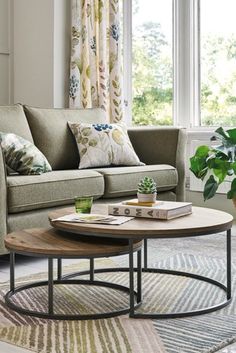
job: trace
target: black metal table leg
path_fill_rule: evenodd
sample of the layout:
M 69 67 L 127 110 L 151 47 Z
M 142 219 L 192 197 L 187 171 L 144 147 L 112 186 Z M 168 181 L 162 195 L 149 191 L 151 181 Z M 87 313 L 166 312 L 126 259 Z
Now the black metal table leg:
M 137 253 L 137 301 L 138 303 L 142 301 L 142 255 L 141 248 Z
M 62 279 L 62 260 L 63 259 L 59 258 L 57 260 L 57 279 L 60 280 Z
M 48 258 L 48 311 L 49 315 L 52 315 L 53 313 L 53 258 Z
M 148 254 L 147 243 L 147 239 L 144 239 L 144 267 L 142 268 L 147 269 L 148 267 Z
M 91 258 L 90 261 L 90 281 L 94 281 L 94 258 Z
M 131 318 L 134 314 L 134 277 L 134 269 L 133 252 L 133 239 L 130 239 L 129 242 L 129 273 L 130 291 L 130 316 Z
M 15 254 L 14 252 L 10 252 L 10 291 L 14 291 L 15 287 Z
M 228 300 L 231 299 L 231 229 L 230 229 L 228 230 L 227 231 L 227 255 L 226 253 L 227 261 L 227 298 Z

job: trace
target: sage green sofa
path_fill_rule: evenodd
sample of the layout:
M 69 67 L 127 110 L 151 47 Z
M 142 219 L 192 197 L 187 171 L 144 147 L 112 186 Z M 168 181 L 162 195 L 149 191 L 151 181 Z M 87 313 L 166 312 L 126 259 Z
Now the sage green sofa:
M 137 191 L 137 183 L 145 175 L 153 177 L 158 185 L 158 199 L 184 201 L 185 177 L 185 152 L 186 138 L 185 129 L 175 128 L 138 127 L 129 129 L 128 133 L 134 148 L 141 161 L 145 163 L 145 166 L 129 167 L 123 166 L 78 170 L 78 163 L 79 157 L 76 144 L 73 136 L 67 125 L 67 121 L 82 122 L 105 122 L 104 115 L 101 109 L 70 110 L 66 109 L 46 109 L 34 108 L 18 104 L 13 106 L 0 106 L 0 131 L 14 133 L 34 143 L 47 158 L 52 167 L 53 171 L 45 174 L 27 176 L 15 174 L 8 175 L 4 160 L 3 154 L 0 152 L 0 254 L 6 253 L 4 246 L 4 237 L 7 233 L 25 228 L 48 226 L 47 214 L 55 208 L 72 205 L 75 196 L 83 196 L 90 195 L 100 202 L 115 202 L 125 198 L 133 198 Z

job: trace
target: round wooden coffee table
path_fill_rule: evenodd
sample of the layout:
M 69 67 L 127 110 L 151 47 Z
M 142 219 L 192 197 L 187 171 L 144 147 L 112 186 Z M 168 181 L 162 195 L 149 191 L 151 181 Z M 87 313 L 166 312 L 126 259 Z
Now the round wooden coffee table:
M 73 320 L 78 319 L 90 319 L 107 318 L 127 313 L 131 310 L 129 306 L 119 310 L 112 311 L 93 314 L 59 314 L 54 312 L 54 299 L 53 294 L 55 285 L 79 285 L 100 286 L 114 289 L 129 294 L 130 290 L 128 287 L 114 283 L 96 280 L 94 278 L 94 258 L 116 256 L 130 253 L 129 243 L 127 239 L 112 239 L 92 237 L 78 236 L 73 236 L 67 232 L 59 231 L 53 228 L 48 229 L 28 229 L 11 233 L 6 236 L 5 241 L 5 246 L 10 252 L 10 289 L 5 296 L 6 304 L 12 309 L 23 314 L 45 318 Z M 46 257 L 48 260 L 48 281 L 40 281 L 17 287 L 15 287 L 15 253 L 36 257 Z M 14 302 L 14 296 L 18 293 L 23 292 L 28 289 L 44 286 L 48 286 L 48 312 L 29 310 Z M 90 259 L 90 269 L 89 273 L 90 277 L 88 280 L 76 279 L 71 279 L 62 277 L 61 259 L 67 258 Z M 136 305 L 139 306 L 141 302 L 141 252 L 142 240 L 136 240 L 133 247 L 133 251 L 138 253 L 137 257 L 138 261 L 138 271 L 139 275 L 137 279 L 138 285 L 138 289 L 135 293 L 136 301 Z M 53 259 L 58 259 L 58 265 L 57 280 L 53 279 Z
M 52 220 L 57 218 L 74 212 L 74 208 L 61 209 L 51 213 L 49 217 L 52 226 L 58 229 L 73 233 L 76 238 L 76 234 L 88 236 L 104 237 L 109 238 L 129 239 L 129 267 L 122 271 L 129 271 L 130 291 L 130 316 L 140 318 L 150 318 L 154 319 L 163 318 L 173 318 L 197 315 L 211 312 L 224 307 L 230 303 L 231 299 L 231 230 L 233 218 L 230 214 L 220 211 L 212 209 L 197 207 L 193 207 L 193 213 L 187 216 L 181 217 L 167 221 L 152 219 L 136 218 L 128 222 L 118 226 L 114 225 L 107 225 L 72 223 L 61 222 Z M 141 271 L 170 274 L 180 276 L 184 276 L 207 282 L 220 288 L 226 293 L 226 299 L 222 302 L 210 307 L 184 312 L 164 313 L 139 313 L 135 312 L 134 280 L 134 263 L 133 259 L 134 241 L 144 239 L 144 267 Z M 166 269 L 158 269 L 148 268 L 147 263 L 147 239 L 154 238 L 175 238 L 194 237 L 218 233 L 220 232 L 226 232 L 226 256 L 227 262 L 226 266 L 227 278 L 227 283 L 225 285 L 211 278 L 192 273 L 185 272 Z M 107 206 L 103 204 L 95 204 L 93 208 L 92 212 L 96 213 L 107 214 Z

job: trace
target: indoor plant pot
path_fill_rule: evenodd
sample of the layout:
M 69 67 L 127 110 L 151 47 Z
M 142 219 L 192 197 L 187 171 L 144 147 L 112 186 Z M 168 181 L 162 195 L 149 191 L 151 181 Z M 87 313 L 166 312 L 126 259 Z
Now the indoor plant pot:
M 156 189 L 157 187 L 155 181 L 151 178 L 146 176 L 142 179 L 141 179 L 138 185 L 138 190 L 137 194 L 138 200 L 139 202 L 150 203 L 154 203 L 156 200 L 157 192 L 156 194 Z

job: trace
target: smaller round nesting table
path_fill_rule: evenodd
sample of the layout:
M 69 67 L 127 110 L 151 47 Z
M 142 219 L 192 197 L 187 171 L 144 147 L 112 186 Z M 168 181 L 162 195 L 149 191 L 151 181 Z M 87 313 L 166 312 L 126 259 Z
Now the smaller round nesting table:
M 5 296 L 6 304 L 12 309 L 20 313 L 43 318 L 72 320 L 79 319 L 93 319 L 106 318 L 128 313 L 131 310 L 129 306 L 119 310 L 92 314 L 79 314 L 71 315 L 54 313 L 54 286 L 59 284 L 68 285 L 85 285 L 100 286 L 110 288 L 130 294 L 130 288 L 119 284 L 94 279 L 94 258 L 116 256 L 130 253 L 129 243 L 127 239 L 115 239 L 80 236 L 74 236 L 68 233 L 51 228 L 48 229 L 28 229 L 11 233 L 6 236 L 5 241 L 5 246 L 10 252 L 10 289 Z M 15 287 L 15 253 L 36 257 L 46 257 L 48 260 L 48 281 L 39 281 L 17 287 Z M 14 296 L 18 293 L 34 287 L 48 286 L 48 312 L 29 310 L 13 302 Z M 89 279 L 73 279 L 62 277 L 61 268 L 61 260 L 65 258 L 90 259 L 90 264 Z M 137 270 L 139 274 L 137 277 L 137 292 L 135 292 L 136 306 L 141 305 L 141 251 L 142 241 L 138 240 L 134 242 L 133 252 L 137 252 Z M 53 259 L 58 259 L 57 276 L 57 280 L 53 279 Z

